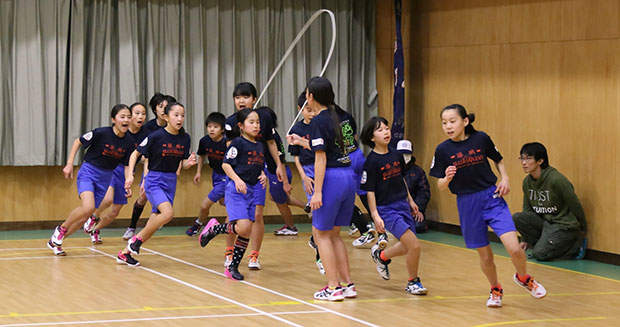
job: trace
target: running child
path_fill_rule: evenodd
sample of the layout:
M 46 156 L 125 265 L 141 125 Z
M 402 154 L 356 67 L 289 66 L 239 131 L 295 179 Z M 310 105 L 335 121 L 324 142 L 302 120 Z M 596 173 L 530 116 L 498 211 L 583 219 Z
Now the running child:
M 260 120 L 258 114 L 250 108 L 244 108 L 236 113 L 237 125 L 242 135 L 232 140 L 226 154 L 222 167 L 229 178 L 226 188 L 225 197 L 226 208 L 229 222 L 220 225 L 215 218 L 210 220 L 201 233 L 199 239 L 201 246 L 205 247 L 217 234 L 236 234 L 237 236 L 234 246 L 232 261 L 225 270 L 225 275 L 234 280 L 243 280 L 244 276 L 237 270 L 247 248 L 256 212 L 255 196 L 256 184 L 264 189 L 266 182 L 266 177 L 264 173 L 265 152 L 264 145 L 256 139 L 260 130 Z
M 56 227 L 47 245 L 55 255 L 64 256 L 65 252 L 62 248 L 63 240 L 80 228 L 85 221 L 91 216 L 100 205 L 110 184 L 114 170 L 119 163 L 123 163 L 126 175 L 130 170 L 127 166 L 130 155 L 135 147 L 133 138 L 127 134 L 131 118 L 131 112 L 125 104 L 117 104 L 111 109 L 112 126 L 98 128 L 86 133 L 75 140 L 72 147 L 63 172 L 66 179 L 73 178 L 73 162 L 76 154 L 80 147 L 85 147 L 87 151 L 84 157 L 84 162 L 77 173 L 77 186 L 81 205 L 73 210 L 62 224 Z M 131 189 L 127 190 L 127 196 L 131 196 Z
M 459 104 L 446 106 L 441 112 L 442 128 L 448 139 L 437 146 L 431 167 L 430 175 L 438 178 L 437 185 L 440 190 L 448 189 L 456 195 L 461 229 L 467 247 L 476 249 L 479 255 L 482 270 L 490 284 L 491 290 L 487 303 L 487 307 L 502 307 L 503 290 L 498 278 L 492 250 L 489 244 L 487 226 L 491 227 L 498 236 L 509 254 L 516 269 L 513 279 L 518 285 L 524 287 L 534 298 L 543 298 L 546 294 L 546 289 L 531 276 L 527 274 L 525 253 L 520 247 L 512 217 L 506 202 L 502 197 L 510 192 L 508 178 L 502 157 L 489 136 L 485 132 L 477 131 L 472 125 L 476 116 L 467 113 L 466 108 Z M 490 167 L 488 158 L 493 160 L 500 174 L 500 181 L 496 187 L 497 178 Z
M 84 224 L 84 231 L 90 235 L 92 243 L 100 245 L 103 241 L 100 236 L 100 230 L 110 224 L 119 214 L 123 206 L 128 203 L 124 187 L 125 182 L 124 165 L 120 163 L 115 169 L 110 185 L 102 202 L 95 212 Z M 131 111 L 131 119 L 128 132 L 133 138 L 135 147 L 148 135 L 148 131 L 143 126 L 146 116 L 146 110 L 144 105 L 140 103 L 134 103 L 129 108 Z M 107 208 L 111 208 L 108 212 L 104 214 Z
M 147 135 L 166 126 L 166 120 L 164 114 L 165 109 L 168 103 L 177 102 L 177 101 L 174 97 L 157 92 L 152 97 L 149 102 L 149 107 L 156 116 L 157 117 L 144 124 L 144 130 L 146 131 Z M 148 171 L 148 164 L 145 164 L 141 184 L 139 196 L 133 207 L 131 220 L 129 226 L 122 236 L 124 240 L 129 240 L 135 233 L 138 221 L 144 209 L 147 199 L 146 195 L 143 191 L 144 187 L 144 177 Z M 137 144 L 141 143 L 142 139 Z
M 361 182 L 362 189 L 366 190 L 371 214 L 378 232 L 383 233 L 388 230 L 400 241 L 385 250 L 386 244 L 375 244 L 371 250 L 372 259 L 376 263 L 379 274 L 385 280 L 390 280 L 388 266 L 392 258 L 399 256 L 406 256 L 407 269 L 409 277 L 405 291 L 415 295 L 427 295 L 427 289 L 421 284 L 418 272 L 420 253 L 420 245 L 415 233 L 415 222 L 413 216 L 417 213 L 418 208 L 408 191 L 405 179 L 406 174 L 404 158 L 399 152 L 388 146 L 391 139 L 391 133 L 386 118 L 374 116 L 363 127 L 361 137 L 362 143 L 374 149 L 367 157 L 364 164 Z
M 182 129 L 185 118 L 185 109 L 183 105 L 175 102 L 169 102 L 165 108 L 164 117 L 167 123 L 166 127 L 149 134 L 132 154 L 129 163 L 130 169 L 126 174 L 125 188 L 129 190 L 134 179 L 132 172 L 140 154 L 145 156 L 148 161 L 148 171 L 144 178 L 144 188 L 147 197 L 152 206 L 152 212 L 144 228 L 130 239 L 125 249 L 118 252 L 117 259 L 118 263 L 135 266 L 140 264 L 131 254 L 138 254 L 143 243 L 149 240 L 158 229 L 167 223 L 174 217 L 173 204 L 177 181 L 177 172 L 182 165 L 185 170 L 196 164 L 196 153 L 190 153 L 191 145 L 191 137 Z
M 214 112 L 208 115 L 205 123 L 208 133 L 199 142 L 197 170 L 193 182 L 197 185 L 200 183 L 202 167 L 206 156 L 208 163 L 212 170 L 212 189 L 202 201 L 200 205 L 200 209 L 198 217 L 192 226 L 185 233 L 190 236 L 195 236 L 205 222 L 209 215 L 210 209 L 217 202 L 223 205 L 227 177 L 222 168 L 222 164 L 227 147 L 224 135 L 224 127 L 226 118 L 222 113 Z

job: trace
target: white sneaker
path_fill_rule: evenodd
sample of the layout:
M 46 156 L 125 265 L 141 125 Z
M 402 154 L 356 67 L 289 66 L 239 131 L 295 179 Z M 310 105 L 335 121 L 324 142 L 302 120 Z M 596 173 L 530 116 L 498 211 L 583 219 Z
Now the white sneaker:
M 377 231 L 373 229 L 369 229 L 368 232 L 367 232 L 362 235 L 351 244 L 355 247 L 362 247 L 373 243 L 377 237 Z
M 122 237 L 124 240 L 128 240 L 132 238 L 134 236 L 135 232 L 135 228 L 127 228 L 127 229 L 123 235 Z
M 345 298 L 353 298 L 357 297 L 357 293 L 354 282 L 350 284 L 345 286 L 341 286 L 342 291 Z
M 323 275 L 325 275 L 325 271 L 324 267 L 320 258 L 314 262 L 316 263 L 318 270 L 319 268 L 319 272 Z
M 261 269 L 261 265 L 259 260 L 258 255 L 250 255 L 249 257 L 248 268 L 252 270 L 259 270 Z
M 344 300 L 344 294 L 342 288 L 339 287 L 333 290 L 330 290 L 328 286 L 325 286 L 324 288 L 314 293 L 314 298 L 318 300 L 336 301 L 340 301 Z
M 51 238 L 51 242 L 56 246 L 59 247 L 62 245 L 64 237 L 68 230 L 60 225 L 55 228 L 55 229 L 53 234 Z
M 101 220 L 93 215 L 91 215 L 84 224 L 83 227 L 84 232 L 88 233 L 92 233 L 96 224 Z
M 232 262 L 233 253 L 231 250 L 230 253 L 226 252 L 225 254 L 225 258 L 224 267 L 227 268 Z
M 419 278 L 415 278 L 414 280 L 408 281 L 408 283 L 405 289 L 408 293 L 415 295 L 425 295 L 429 292 L 428 291 L 421 283 L 420 279 Z
M 381 250 L 380 245 L 376 244 L 372 247 L 371 252 L 371 256 L 376 265 L 376 267 L 377 271 L 384 280 L 389 280 L 390 278 L 390 274 L 388 268 L 388 264 L 392 261 L 390 260 L 386 261 L 388 262 L 383 262 L 380 257 Z
M 66 252 L 59 246 L 55 246 L 52 242 L 51 239 L 49 242 L 48 240 L 47 246 L 52 250 L 54 255 L 59 256 L 66 256 Z
M 545 297 L 547 293 L 546 290 L 541 284 L 534 280 L 532 276 L 529 276 L 527 281 L 524 283 L 519 280 L 517 276 L 517 274 L 513 275 L 513 279 L 518 285 L 523 287 L 527 290 L 529 294 L 536 298 L 541 298 Z
M 277 236 L 294 236 L 298 235 L 298 231 L 296 227 L 292 227 L 285 225 L 273 233 Z
M 351 224 L 349 229 L 348 234 L 351 238 L 352 237 L 359 231 L 357 227 L 356 228 L 354 224 Z
M 495 308 L 499 308 L 502 307 L 502 303 L 503 291 L 501 288 L 500 290 L 492 289 L 490 293 L 489 297 L 487 301 L 487 307 Z
M 102 244 L 103 242 L 101 237 L 100 236 L 100 230 L 96 230 L 90 233 L 91 237 L 91 242 L 94 244 Z

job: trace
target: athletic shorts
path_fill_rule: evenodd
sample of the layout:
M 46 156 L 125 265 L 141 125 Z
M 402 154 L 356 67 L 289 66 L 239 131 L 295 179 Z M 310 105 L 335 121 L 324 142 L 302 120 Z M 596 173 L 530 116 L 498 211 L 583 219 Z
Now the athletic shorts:
M 97 167 L 87 162 L 84 162 L 79 169 L 76 180 L 78 192 L 78 196 L 84 192 L 89 191 L 94 194 L 95 208 L 98 208 L 104 198 L 113 175 L 113 170 L 108 170 Z
M 169 172 L 149 171 L 145 177 L 144 186 L 146 195 L 148 200 L 152 206 L 152 213 L 158 212 L 158 206 L 165 202 L 169 202 L 172 206 L 174 199 L 176 190 L 177 178 L 176 172 Z
M 353 170 L 348 167 L 343 167 L 333 168 L 327 167 L 325 173 L 322 194 L 322 207 L 312 212 L 312 226 L 319 230 L 324 231 L 332 230 L 336 226 L 349 226 L 354 206 L 356 189 Z
M 411 213 L 411 210 L 407 200 L 403 199 L 386 205 L 377 206 L 378 212 L 384 222 L 385 228 L 399 240 L 405 232 L 409 229 L 415 234 L 416 232 L 415 225 L 415 221 Z
M 246 184 L 248 193 L 244 194 L 237 192 L 234 180 L 229 180 L 226 185 L 225 194 L 225 202 L 227 214 L 230 222 L 242 219 L 248 219 L 255 222 L 255 214 L 256 206 L 254 196 L 255 186 Z M 264 190 L 261 185 L 261 190 Z M 260 183 L 256 184 L 260 186 Z

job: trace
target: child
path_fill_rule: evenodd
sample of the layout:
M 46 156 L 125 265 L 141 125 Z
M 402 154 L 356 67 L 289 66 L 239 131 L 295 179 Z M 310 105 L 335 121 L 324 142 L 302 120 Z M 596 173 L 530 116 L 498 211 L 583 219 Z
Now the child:
M 175 98 L 169 95 L 164 95 L 158 92 L 149 100 L 149 106 L 156 117 L 145 124 L 144 128 L 148 134 L 163 128 L 166 126 L 166 121 L 164 115 L 165 107 L 166 109 L 168 103 L 177 102 Z M 148 164 L 145 163 L 139 196 L 133 207 L 131 220 L 129 226 L 123 235 L 123 239 L 128 240 L 135 234 L 135 230 L 137 226 L 137 223 L 144 209 L 147 199 L 146 195 L 143 191 L 144 177 L 148 172 Z
M 488 239 L 487 226 L 490 226 L 499 237 L 508 252 L 517 271 L 513 278 L 516 283 L 525 288 L 534 298 L 542 298 L 547 294 L 544 287 L 527 274 L 525 253 L 520 247 L 510 212 L 503 197 L 510 191 L 507 173 L 501 156 L 491 139 L 486 133 L 475 130 L 472 124 L 475 118 L 473 114 L 468 115 L 465 108 L 459 104 L 454 104 L 444 108 L 441 112 L 442 129 L 449 139 L 437 146 L 429 175 L 439 178 L 437 184 L 440 190 L 448 189 L 456 195 L 461 229 L 467 248 L 476 248 L 479 255 L 481 267 L 491 286 L 490 295 L 487 302 L 487 307 L 502 307 L 503 290 L 498 280 L 492 252 Z M 497 179 L 489 166 L 488 157 L 494 161 L 501 177 L 499 184 L 495 186 Z
M 333 89 L 330 81 L 323 77 L 314 77 L 309 80 L 306 90 L 307 105 L 317 113 L 310 123 L 310 146 L 315 155 L 314 170 L 314 191 L 310 203 L 312 210 L 313 237 L 318 246 L 320 255 L 325 269 L 328 285 L 314 294 L 314 298 L 320 300 L 337 301 L 358 296 L 354 285 L 351 281 L 349 270 L 349 262 L 346 248 L 339 234 L 341 226 L 349 226 L 353 209 L 357 184 L 354 178 L 354 173 L 350 167 L 351 161 L 347 155 L 340 127 L 340 120 L 335 110 L 334 95 Z M 303 140 L 298 134 L 292 134 L 288 136 L 289 143 L 301 145 Z
M 405 162 L 405 179 L 410 194 L 414 201 L 418 207 L 418 211 L 415 217 L 416 225 L 415 223 L 416 233 L 422 233 L 427 231 L 428 227 L 424 215 L 427 205 L 430 200 L 430 186 L 426 174 L 422 168 L 416 164 L 416 158 L 412 155 L 413 151 L 413 148 L 410 141 L 406 140 L 400 140 L 397 144 L 397 151 L 402 154 Z
M 422 286 L 418 273 L 420 253 L 420 245 L 415 233 L 415 222 L 412 214 L 417 213 L 418 208 L 408 191 L 405 181 L 405 164 L 402 155 L 392 148 L 388 148 L 391 138 L 391 133 L 386 118 L 374 116 L 363 127 L 361 138 L 363 143 L 374 149 L 365 160 L 361 182 L 362 189 L 366 190 L 371 214 L 378 232 L 384 233 L 386 228 L 400 241 L 384 251 L 386 244 L 376 244 L 372 247 L 371 255 L 377 266 L 377 270 L 383 279 L 390 280 L 388 265 L 392 258 L 398 256 L 406 256 L 407 269 L 409 277 L 405 292 L 416 295 L 427 295 L 427 289 Z
M 146 195 L 153 208 L 145 227 L 130 239 L 125 249 L 118 252 L 117 263 L 136 266 L 140 263 L 130 255 L 139 253 L 141 245 L 153 236 L 154 232 L 170 221 L 174 217 L 173 204 L 177 181 L 177 171 L 181 165 L 185 170 L 196 164 L 196 153 L 190 153 L 191 137 L 182 130 L 185 117 L 185 109 L 183 105 L 175 102 L 169 102 L 165 108 L 164 117 L 167 123 L 166 127 L 153 132 L 141 142 L 137 149 L 132 153 L 129 165 L 132 172 L 140 153 L 148 159 L 148 172 L 144 178 L 144 187 Z M 126 173 L 125 189 L 130 189 L 134 176 L 130 173 Z
M 225 199 L 229 222 L 219 225 L 216 219 L 211 219 L 200 234 L 200 243 L 203 248 L 218 234 L 236 234 L 237 238 L 234 247 L 232 261 L 225 270 L 225 275 L 234 280 L 243 280 L 244 276 L 239 272 L 238 267 L 247 248 L 255 215 L 255 198 L 256 183 L 264 188 L 266 183 L 266 177 L 263 171 L 265 156 L 264 145 L 256 140 L 260 127 L 260 122 L 258 114 L 253 109 L 245 108 L 236 113 L 237 125 L 241 132 L 241 137 L 234 138 L 228 148 L 222 167 L 229 178 L 226 188 Z
M 198 185 L 200 181 L 202 168 L 205 155 L 208 159 L 209 165 L 212 169 L 212 182 L 213 190 L 201 201 L 199 215 L 194 224 L 185 233 L 190 236 L 195 236 L 200 228 L 204 223 L 209 215 L 210 208 L 217 202 L 223 203 L 227 177 L 222 168 L 222 163 L 226 149 L 226 140 L 223 134 L 226 117 L 222 113 L 216 112 L 209 114 L 205 122 L 208 133 L 199 141 L 199 148 L 197 153 L 199 157 L 196 174 L 193 180 L 194 184 Z
M 47 245 L 55 255 L 63 256 L 67 254 L 62 249 L 63 240 L 81 227 L 84 222 L 89 218 L 100 205 L 110 184 L 114 169 L 122 162 L 125 166 L 125 174 L 130 170 L 126 167 L 131 153 L 135 149 L 133 137 L 127 135 L 131 114 L 128 107 L 122 103 L 112 107 L 111 115 L 113 126 L 98 128 L 83 135 L 74 141 L 67 163 L 63 170 L 66 179 L 73 178 L 73 162 L 76 154 L 81 146 L 88 149 L 84 157 L 84 161 L 77 175 L 77 183 L 78 193 L 81 200 L 81 206 L 73 209 L 65 221 L 60 225 L 56 227 Z M 127 190 L 127 196 L 131 196 L 131 190 Z
M 128 202 L 125 193 L 124 185 L 125 181 L 124 166 L 120 163 L 115 169 L 110 185 L 100 206 L 95 212 L 84 224 L 84 231 L 90 235 L 92 243 L 97 244 L 101 244 L 102 240 L 100 236 L 100 230 L 105 227 L 117 217 L 122 207 Z M 135 148 L 148 134 L 147 129 L 142 127 L 146 116 L 146 110 L 143 104 L 139 103 L 134 103 L 129 108 L 131 112 L 131 119 L 128 131 L 133 138 Z M 104 215 L 102 213 L 111 206 L 111 210 Z

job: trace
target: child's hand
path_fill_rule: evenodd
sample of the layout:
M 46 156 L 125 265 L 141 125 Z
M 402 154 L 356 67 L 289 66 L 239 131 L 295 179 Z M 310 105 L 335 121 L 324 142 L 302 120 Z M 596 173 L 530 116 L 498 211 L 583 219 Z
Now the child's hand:
M 501 197 L 508 194 L 510 191 L 509 183 L 507 179 L 502 178 L 497 186 L 495 193 L 496 193 Z
M 416 203 L 412 200 L 410 200 L 409 203 L 410 208 L 413 216 L 416 216 L 419 211 L 418 212 L 418 207 Z
M 131 186 L 134 180 L 134 177 L 132 176 L 128 177 L 130 178 L 126 178 L 125 184 L 124 186 L 126 190 L 131 188 Z
M 140 185 L 140 196 L 142 197 L 146 197 L 144 185 L 144 179 Z
M 304 188 L 307 194 L 313 194 L 314 188 L 314 181 L 313 179 L 309 177 L 305 177 L 303 180 L 304 186 Z
M 242 194 L 247 194 L 247 184 L 240 179 L 237 181 L 235 181 L 235 183 L 236 191 Z M 260 181 L 260 176 L 259 179 Z
M 299 141 L 301 138 L 299 135 L 295 134 L 290 134 L 286 136 L 286 138 L 287 142 L 292 145 L 299 145 Z
M 261 172 L 261 174 L 258 178 L 258 179 L 261 184 L 263 188 L 264 189 L 265 189 L 267 184 L 268 180 L 267 176 L 263 173 L 265 172 Z
M 188 167 L 188 168 L 197 164 L 197 157 L 195 152 L 192 152 L 188 159 L 187 158 L 186 167 Z
M 193 183 L 196 185 L 198 185 L 199 184 L 201 179 L 201 175 L 200 173 L 196 173 L 196 174 L 193 179 Z
M 132 195 L 132 190 L 130 187 L 129 189 L 125 189 L 125 196 L 126 198 L 130 198 Z
M 385 233 L 384 221 L 383 221 L 381 217 L 377 214 L 374 218 L 373 216 L 373 220 L 375 224 L 375 230 L 379 233 Z
M 424 215 L 421 211 L 417 211 L 419 212 L 414 216 L 415 221 L 418 222 L 422 222 L 424 219 Z
M 73 171 L 74 169 L 72 164 L 67 164 L 62 170 L 65 177 L 65 179 L 73 179 Z
M 310 206 L 313 211 L 318 209 L 322 207 L 322 193 L 320 192 L 315 192 L 312 196 L 310 203 Z
M 452 180 L 455 175 L 457 170 L 456 166 L 450 166 L 446 168 L 445 175 L 446 175 L 445 178 L 449 180 Z

